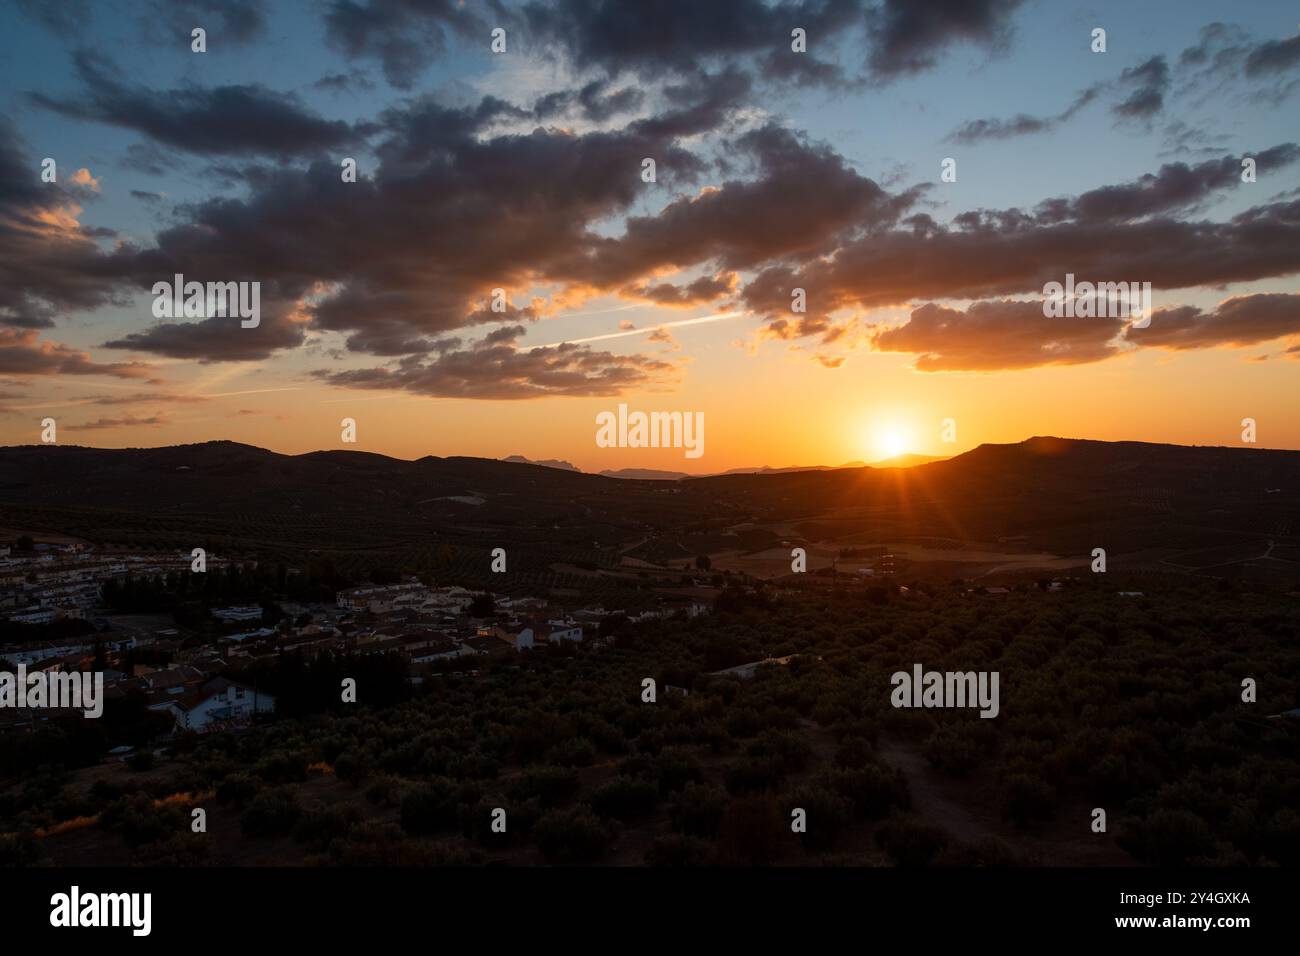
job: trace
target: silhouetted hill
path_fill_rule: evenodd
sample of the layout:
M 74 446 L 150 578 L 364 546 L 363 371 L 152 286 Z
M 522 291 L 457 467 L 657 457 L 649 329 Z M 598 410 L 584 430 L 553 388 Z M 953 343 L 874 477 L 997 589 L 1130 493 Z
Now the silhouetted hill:
M 649 480 L 669 480 L 673 481 L 693 476 L 683 472 L 649 469 L 625 468 L 616 470 L 604 470 L 599 473 L 603 476 L 624 479 Z
M 284 553 L 423 555 L 445 545 L 485 554 L 493 547 L 514 547 L 526 564 L 583 561 L 609 567 L 631 544 L 660 542 L 665 561 L 733 548 L 753 550 L 795 533 L 806 541 L 885 542 L 923 538 L 999 544 L 1014 549 L 1078 555 L 1100 546 L 1147 568 L 1291 576 L 1300 565 L 1300 452 L 1034 437 L 1018 444 L 984 445 L 954 458 L 898 469 L 860 468 L 714 476 L 673 481 L 631 481 L 534 464 L 459 457 L 401 460 L 367 452 L 334 450 L 290 456 L 232 442 L 115 451 L 63 445 L 0 448 L 0 525 L 74 534 L 94 541 L 190 548 L 208 539 L 223 548 Z M 728 529 L 753 526 L 743 541 Z
M 930 463 L 936 461 L 946 460 L 946 456 L 933 456 L 911 453 L 906 453 L 870 463 L 869 467 L 876 468 L 900 468 L 913 467 L 917 465 Z

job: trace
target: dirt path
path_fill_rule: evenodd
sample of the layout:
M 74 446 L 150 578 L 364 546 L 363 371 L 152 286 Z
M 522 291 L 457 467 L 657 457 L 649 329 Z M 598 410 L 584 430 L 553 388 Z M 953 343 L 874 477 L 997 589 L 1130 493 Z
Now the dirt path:
M 993 784 L 987 779 L 952 780 L 936 772 L 925 758 L 912 746 L 900 741 L 882 738 L 878 751 L 883 760 L 903 773 L 910 788 L 915 812 L 928 822 L 936 824 L 964 843 L 996 837 L 1038 866 L 1135 866 L 1137 862 L 1115 843 L 1113 834 L 1095 835 L 1089 829 L 1090 809 L 1076 800 L 1063 800 L 1052 821 L 1042 827 L 1027 831 L 1017 829 L 994 811 Z
M 897 742 L 881 740 L 879 754 L 889 764 L 903 773 L 907 780 L 913 801 L 913 809 L 928 822 L 936 824 L 961 841 L 969 843 L 1002 835 L 982 822 L 971 812 L 945 795 L 926 759 L 918 753 Z

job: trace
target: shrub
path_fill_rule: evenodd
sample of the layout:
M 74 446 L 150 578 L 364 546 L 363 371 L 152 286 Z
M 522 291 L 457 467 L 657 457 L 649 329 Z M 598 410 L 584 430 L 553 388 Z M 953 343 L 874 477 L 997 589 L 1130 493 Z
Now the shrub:
M 339 754 L 335 759 L 333 765 L 335 776 L 340 780 L 356 785 L 368 777 L 371 772 L 370 762 L 364 753 L 353 750 L 348 750 Z
M 770 756 L 756 756 L 750 755 L 730 764 L 724 774 L 726 788 L 733 794 L 754 793 L 777 788 L 784 778 L 784 773 L 778 759 Z
M 400 816 L 402 829 L 408 833 L 417 834 L 429 834 L 455 827 L 459 820 L 459 796 L 457 787 L 453 782 L 444 778 L 435 778 L 406 793 L 401 802 Z
M 368 821 L 355 827 L 343 838 L 335 840 L 330 846 L 330 858 L 342 866 L 454 866 L 473 865 L 481 861 L 479 854 L 467 848 L 435 844 L 407 838 L 396 824 L 376 821 Z
M 806 812 L 806 831 L 797 835 L 808 849 L 823 850 L 832 846 L 838 833 L 852 821 L 854 813 L 853 801 L 826 787 L 811 785 L 795 790 L 787 801 L 792 807 L 801 808 Z
M 217 800 L 221 803 L 242 806 L 252 799 L 261 789 L 261 782 L 245 773 L 227 775 L 218 786 L 216 793 Z
M 301 811 L 295 794 L 289 789 L 263 790 L 253 798 L 241 817 L 241 830 L 246 836 L 265 837 L 279 836 L 290 833 L 300 816 Z
M 703 783 L 704 775 L 700 762 L 687 751 L 675 747 L 662 752 L 654 762 L 654 771 L 657 777 L 659 791 L 664 796 L 680 790 L 689 783 Z
M 534 833 L 534 839 L 547 861 L 551 863 L 589 863 L 598 861 L 607 851 L 613 842 L 613 832 L 594 815 L 588 807 L 580 806 L 571 808 L 550 811 L 537 822 Z
M 714 837 L 718 832 L 721 821 L 729 801 L 727 793 L 721 788 L 690 783 L 673 799 L 670 806 L 670 816 L 673 828 L 682 834 L 701 837 Z
M 308 759 L 305 753 L 278 750 L 261 760 L 255 767 L 256 774 L 267 782 L 276 784 L 302 781 L 307 778 Z
M 550 809 L 570 800 L 578 789 L 578 779 L 576 771 L 568 768 L 556 768 L 548 767 L 529 771 L 516 781 L 510 791 L 512 800 L 538 799 L 544 809 Z
M 25 833 L 0 834 L 0 866 L 28 866 L 36 863 L 40 855 L 37 840 L 29 834 Z
M 332 841 L 343 836 L 362 820 L 359 809 L 349 806 L 342 807 L 319 807 L 313 808 L 304 813 L 293 828 L 292 836 L 295 841 L 316 849 L 322 850 L 328 847 Z
M 402 785 L 400 778 L 385 774 L 374 779 L 365 792 L 365 796 L 371 803 L 388 807 L 396 806 L 401 799 Z
M 1022 773 L 1010 775 L 1003 784 L 1002 797 L 1003 815 L 1020 827 L 1024 827 L 1036 820 L 1041 820 L 1049 818 L 1054 810 L 1055 796 L 1054 788 L 1040 778 Z
M 789 731 L 768 730 L 763 733 L 745 749 L 751 758 L 772 760 L 783 774 L 799 772 L 806 767 L 811 752 L 808 743 L 797 734 Z
M 471 805 L 462 805 L 460 813 L 461 830 L 466 837 L 488 847 L 501 847 L 519 842 L 530 835 L 542 812 L 540 803 L 536 799 L 509 805 L 505 832 L 493 832 L 492 825 L 495 811 L 499 808 L 505 809 L 503 800 L 492 797 L 486 797 Z
M 987 752 L 976 737 L 959 724 L 948 724 L 939 727 L 925 742 L 922 749 L 927 759 L 935 769 L 947 775 L 960 778 L 965 777 L 987 758 Z
M 167 804 L 155 806 L 153 798 L 144 793 L 129 797 L 125 797 L 110 805 L 100 816 L 99 823 L 102 829 L 119 833 L 130 848 L 161 840 L 175 833 L 188 831 L 188 814 L 176 805 Z
M 1126 827 L 1119 844 L 1144 861 L 1156 866 L 1184 866 L 1192 863 L 1198 858 L 1210 856 L 1215 852 L 1214 834 L 1203 818 L 1187 810 L 1156 810 L 1131 831 Z
M 864 766 L 852 769 L 834 769 L 825 772 L 818 777 L 818 783 L 851 800 L 855 816 L 867 819 L 877 819 L 885 817 L 892 809 L 909 809 L 910 797 L 906 781 L 902 774 L 892 768 L 873 762 Z
M 586 767 L 591 765 L 597 756 L 596 750 L 591 741 L 583 737 L 572 737 L 557 744 L 548 751 L 546 757 L 547 762 L 560 766 Z
M 766 865 L 777 859 L 792 840 L 788 819 L 769 797 L 748 797 L 729 801 L 720 823 L 718 840 L 720 860 L 725 864 Z

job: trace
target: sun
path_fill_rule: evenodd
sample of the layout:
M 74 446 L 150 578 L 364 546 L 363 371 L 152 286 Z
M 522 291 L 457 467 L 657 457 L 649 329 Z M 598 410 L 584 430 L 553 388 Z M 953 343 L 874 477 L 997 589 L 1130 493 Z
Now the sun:
M 906 430 L 903 426 L 896 424 L 889 424 L 878 429 L 875 436 L 875 446 L 881 458 L 886 459 L 893 458 L 907 453 L 910 447 L 910 440 Z

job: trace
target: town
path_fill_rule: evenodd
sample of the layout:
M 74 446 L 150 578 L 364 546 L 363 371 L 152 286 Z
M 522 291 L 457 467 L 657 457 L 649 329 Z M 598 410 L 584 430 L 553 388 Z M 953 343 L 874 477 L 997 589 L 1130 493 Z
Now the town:
M 174 586 L 197 577 L 187 552 L 125 552 L 69 542 L 36 542 L 24 536 L 0 549 L 0 672 L 21 669 L 30 675 L 94 671 L 102 674 L 107 701 L 142 694 L 149 710 L 171 717 L 173 731 L 206 732 L 241 728 L 276 710 L 275 696 L 258 687 L 255 678 L 286 654 L 307 661 L 326 655 L 364 658 L 384 654 L 398 661 L 413 686 L 439 675 L 460 679 L 476 677 L 481 659 L 565 644 L 603 645 L 602 622 L 647 620 L 679 614 L 694 617 L 707 611 L 702 602 L 631 612 L 594 605 L 561 606 L 542 597 L 498 597 L 456 585 L 437 586 L 413 577 L 337 590 L 333 601 L 285 599 L 281 593 L 254 603 L 216 602 L 208 609 L 150 607 L 152 581 Z M 36 707 L 0 707 L 0 731 L 34 728 L 52 715 Z M 258 564 L 207 556 L 204 574 L 231 579 L 257 574 Z M 284 574 L 290 580 L 303 572 L 289 567 Z

